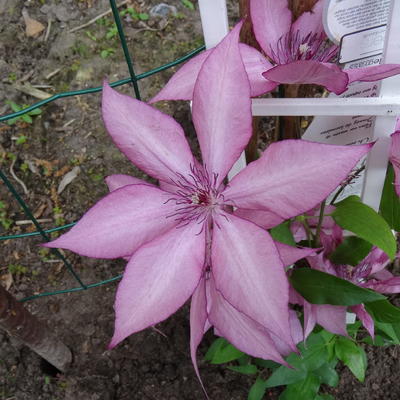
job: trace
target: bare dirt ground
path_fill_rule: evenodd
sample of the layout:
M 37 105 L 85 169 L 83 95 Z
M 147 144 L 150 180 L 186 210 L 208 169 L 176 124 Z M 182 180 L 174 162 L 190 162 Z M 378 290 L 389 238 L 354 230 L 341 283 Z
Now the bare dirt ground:
M 177 400 L 202 399 L 203 395 L 193 370 L 189 355 L 189 323 L 187 306 L 158 327 L 166 336 L 150 329 L 130 337 L 112 351 L 105 351 L 112 334 L 114 320 L 113 303 L 117 283 L 112 283 L 85 291 L 41 298 L 25 303 L 29 310 L 47 323 L 51 328 L 72 350 L 75 359 L 71 369 L 63 375 L 55 372 L 34 353 L 4 333 L 0 333 L 0 398 L 4 400 L 122 400 L 126 399 Z M 46 228 L 52 227 L 77 220 L 92 204 L 108 192 L 103 177 L 115 173 L 126 173 L 146 179 L 141 172 L 133 167 L 112 144 L 104 129 L 101 119 L 99 93 L 62 99 L 42 107 L 40 116 L 32 116 L 32 123 L 20 120 L 11 125 L 0 123 L 0 168 L 11 180 Z M 18 105 L 31 104 L 39 99 L 22 91 L 20 87 L 29 84 L 49 94 L 98 86 L 106 76 L 111 81 L 128 77 L 128 72 L 117 36 L 113 31 L 112 18 L 109 14 L 97 22 L 73 32 L 68 32 L 108 10 L 108 0 L 0 0 L 0 115 L 11 112 L 9 100 Z M 164 1 L 175 8 L 177 14 L 140 20 L 126 14 L 123 23 L 138 74 L 180 57 L 203 43 L 196 1 L 194 10 L 189 9 L 179 0 Z M 79 286 L 62 264 L 44 249 L 39 247 L 40 238 L 1 241 L 0 279 L 18 299 L 37 293 Z M 370 364 L 365 384 L 360 384 L 344 369 L 339 387 L 330 392 L 338 399 L 400 399 L 398 348 L 380 348 L 376 350 L 368 349 Z M 199 349 L 199 363 L 204 382 L 212 399 L 229 400 L 244 399 L 254 379 L 202 361 L 202 357 L 214 338 L 210 332 Z M 64 252 L 85 283 L 93 283 L 121 274 L 125 264 L 122 260 L 108 261 L 90 259 Z M 34 231 L 32 225 L 20 223 L 27 218 L 4 185 L 0 183 L 0 235 Z M 196 150 L 188 103 L 161 103 L 162 108 L 182 124 Z M 171 69 L 141 81 L 140 87 L 144 101 L 155 95 L 175 69 Z M 43 24 L 44 30 L 35 36 L 26 36 L 23 8 L 35 20 Z M 128 4 L 139 12 L 149 14 L 151 8 L 160 2 L 153 0 L 133 0 Z M 56 193 L 62 178 L 74 168 L 79 173 L 61 193 Z M 228 6 L 232 24 L 238 19 L 237 1 L 231 1 Z M 266 398 L 277 399 L 279 389 L 267 394 Z M 132 87 L 124 86 L 120 91 L 133 94 Z M 26 186 L 26 191 L 16 178 Z

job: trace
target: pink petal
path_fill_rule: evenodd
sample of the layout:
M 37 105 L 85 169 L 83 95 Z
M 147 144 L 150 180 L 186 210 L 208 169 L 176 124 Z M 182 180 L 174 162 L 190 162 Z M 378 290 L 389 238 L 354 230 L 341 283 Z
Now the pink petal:
M 137 166 L 151 176 L 167 182 L 178 173 L 185 175 L 190 171 L 190 165 L 194 163 L 192 154 L 181 127 L 177 122 L 167 115 L 144 103 L 125 95 L 120 94 L 109 87 L 106 82 L 103 89 L 102 109 L 104 122 L 108 131 L 118 148 Z
M 192 100 L 194 86 L 201 68 L 203 64 L 213 49 L 208 50 L 203 52 L 191 59 L 180 68 L 170 79 L 161 91 L 149 101 L 149 104 L 163 100 Z
M 314 328 L 316 324 L 316 311 L 312 304 L 303 299 L 304 321 L 304 337 L 305 339 L 310 335 Z
M 337 94 L 341 94 L 347 89 L 349 81 L 348 75 L 335 64 L 327 63 L 311 60 L 300 60 L 286 64 L 278 65 L 262 74 L 263 76 L 270 81 L 287 84 L 315 84 L 324 86 L 328 90 Z
M 52 242 L 44 244 L 45 247 L 69 249 L 81 255 L 98 258 L 113 258 L 129 256 L 145 243 L 164 233 L 177 225 L 177 221 L 166 216 L 174 212 L 176 205 L 164 202 L 168 199 L 168 194 L 157 188 L 147 185 L 129 185 L 113 191 L 101 200 L 86 213 L 72 229 Z
M 289 287 L 287 278 L 279 254 L 269 233 L 256 225 L 233 215 L 222 213 L 215 216 L 211 254 L 212 271 L 214 276 L 217 289 L 232 306 L 256 321 L 270 331 L 280 337 L 288 345 L 295 350 L 295 346 L 290 334 L 288 301 L 289 297 L 288 291 Z
M 216 327 L 219 334 L 227 339 L 231 343 L 240 350 L 254 357 L 273 360 L 284 365 L 288 365 L 278 351 L 273 340 L 266 329 L 256 322 L 244 314 L 239 311 L 228 302 L 224 298 L 215 287 L 212 277 L 208 282 L 208 289 L 212 300 L 209 315 L 210 322 Z
M 324 304 L 322 305 L 312 305 L 316 316 L 316 322 L 328 331 L 338 335 L 347 336 L 346 323 L 346 307 L 333 305 Z
M 384 64 L 368 67 L 358 68 L 352 69 L 348 69 L 345 71 L 349 77 L 349 83 L 356 81 L 362 81 L 371 82 L 380 80 L 396 75 L 400 73 L 400 64 Z
M 275 241 L 275 244 L 284 266 L 288 266 L 293 264 L 297 261 L 308 256 L 315 254 L 318 249 L 308 248 L 299 248 L 288 245 Z
M 368 282 L 366 286 L 368 288 L 381 293 L 386 294 L 391 294 L 400 293 L 400 276 L 396 276 L 385 280 L 373 280 Z
M 111 348 L 130 335 L 162 321 L 179 309 L 192 294 L 199 282 L 203 271 L 205 248 L 205 233 L 198 234 L 199 228 L 197 224 L 190 224 L 182 228 L 174 228 L 163 235 L 144 245 L 133 255 L 126 268 L 123 278 L 118 287 L 115 305 L 116 318 L 114 335 L 109 346 Z
M 221 43 L 216 46 L 201 68 L 194 90 L 193 103 L 193 119 L 202 152 L 203 162 L 210 173 L 217 174 L 216 187 L 222 182 L 228 172 L 243 150 L 251 136 L 252 130 L 252 124 L 250 90 L 248 79 L 242 61 L 238 45 L 239 33 L 242 25 L 240 22 L 225 38 Z
M 280 223 L 284 221 L 284 218 L 270 211 L 262 210 L 255 210 L 239 208 L 234 211 L 235 215 L 252 222 L 265 229 L 268 229 L 280 224 Z
M 205 393 L 205 389 L 202 382 L 198 368 L 196 355 L 197 349 L 202 339 L 204 334 L 208 328 L 210 324 L 207 324 L 208 319 L 207 308 L 206 291 L 205 286 L 205 280 L 206 279 L 202 278 L 192 296 L 190 312 L 190 343 L 191 357 L 194 368 L 197 376 Z
M 255 36 L 262 49 L 271 59 L 275 59 L 273 55 L 278 53 L 277 46 L 280 38 L 289 32 L 291 26 L 292 14 L 288 8 L 288 4 L 287 0 L 250 0 L 250 12 Z
M 382 250 L 374 246 L 370 252 L 360 263 L 361 264 L 371 265 L 371 270 L 370 275 L 372 275 L 376 274 L 384 269 L 390 262 L 390 260 L 386 253 Z
M 372 318 L 366 310 L 363 304 L 361 304 L 350 307 L 351 311 L 355 313 L 360 321 L 361 321 L 366 330 L 368 331 L 372 338 L 374 338 L 374 322 Z
M 400 195 L 400 130 L 392 134 L 391 137 L 390 161 L 392 163 L 394 170 L 395 175 L 395 179 L 394 183 L 396 192 L 399 197 Z
M 272 91 L 277 87 L 277 83 L 268 81 L 264 78 L 263 73 L 273 67 L 271 63 L 267 60 L 265 56 L 254 48 L 245 44 L 240 43 L 239 47 L 242 58 L 246 72 L 250 81 L 251 97 L 255 97 Z
M 292 25 L 292 31 L 295 32 L 299 30 L 300 38 L 306 38 L 310 33 L 320 35 L 326 36 L 323 25 L 323 15 L 324 0 L 319 0 L 314 6 L 311 12 L 306 12 L 302 13 Z
M 313 208 L 324 199 L 344 180 L 360 158 L 368 152 L 371 146 L 370 144 L 358 146 L 341 146 L 322 144 L 298 140 L 286 140 L 271 144 L 263 154 L 261 158 L 253 162 L 235 176 L 223 192 L 226 201 L 231 201 L 234 206 L 247 209 L 262 210 L 275 213 L 285 219 L 301 214 Z
M 183 65 L 170 79 L 161 91 L 149 101 L 149 104 L 164 100 L 192 100 L 194 87 L 200 70 L 203 64 L 213 49 L 209 49 L 193 58 Z M 277 82 L 270 82 L 263 77 L 262 73 L 273 67 L 266 58 L 257 50 L 247 45 L 240 43 L 239 48 L 247 75 L 250 82 L 251 92 L 251 97 L 255 97 L 273 90 L 277 86 Z
M 303 329 L 295 311 L 290 309 L 290 317 L 289 322 L 290 320 L 291 334 L 293 339 L 296 344 L 304 340 Z M 293 351 L 277 336 L 271 333 L 271 337 L 280 354 L 287 356 Z
M 125 186 L 133 184 L 142 184 L 152 186 L 151 184 L 138 178 L 133 177 L 129 175 L 121 174 L 115 174 L 109 176 L 105 178 L 106 183 L 110 191 L 110 192 L 122 187 Z

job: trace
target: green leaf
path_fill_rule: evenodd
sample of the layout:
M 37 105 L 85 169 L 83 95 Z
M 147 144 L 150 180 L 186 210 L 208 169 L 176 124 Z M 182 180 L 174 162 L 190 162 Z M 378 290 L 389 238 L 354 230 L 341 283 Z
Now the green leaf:
M 346 237 L 343 241 L 328 258 L 335 264 L 349 265 L 356 266 L 367 256 L 370 251 L 372 247 L 371 243 L 361 238 L 353 236 L 349 236 L 351 237 Z
M 20 135 L 15 142 L 18 145 L 24 144 L 27 140 L 27 136 L 23 135 Z
M 254 364 L 261 367 L 270 369 L 274 370 L 280 367 L 280 364 L 277 363 L 271 360 L 266 360 L 259 358 L 254 358 L 253 361 Z
M 217 338 L 210 347 L 205 356 L 205 360 L 213 364 L 219 364 L 226 363 L 238 359 L 245 354 L 237 349 L 223 338 Z
M 191 10 L 194 10 L 195 8 L 193 3 L 191 2 L 193 1 L 187 0 L 181 0 L 181 3 L 187 8 Z
M 317 376 L 311 373 L 309 373 L 304 380 L 287 386 L 283 393 L 280 395 L 279 400 L 294 400 L 292 399 L 301 400 L 307 400 L 314 399 L 318 392 L 320 386 L 320 382 Z
M 327 304 L 348 306 L 385 299 L 383 295 L 368 289 L 364 289 L 338 277 L 316 270 L 308 268 L 302 268 L 293 271 L 289 279 L 295 289 L 309 302 L 313 304 Z
M 333 396 L 329 394 L 320 394 L 316 396 L 314 400 L 335 400 Z
M 247 400 L 262 400 L 266 391 L 267 387 L 266 385 L 266 381 L 258 377 L 256 381 L 252 386 L 250 389 Z
M 365 240 L 382 249 L 392 259 L 394 259 L 396 251 L 396 242 L 388 223 L 374 210 L 370 207 L 360 202 L 358 196 L 351 196 L 336 204 L 335 203 L 336 208 L 332 215 L 336 223 L 343 228 L 352 232 L 356 235 Z
M 389 164 L 384 185 L 380 206 L 380 212 L 383 217 L 392 229 L 400 233 L 400 199 L 397 194 L 395 190 L 394 181 L 394 171 L 392 165 Z
M 286 358 L 289 365 L 291 365 L 295 368 L 288 368 L 282 365 L 277 369 L 273 372 L 266 382 L 266 387 L 272 387 L 291 384 L 301 381 L 305 379 L 308 373 L 306 367 L 301 362 L 300 358 L 297 354 L 293 353 Z
M 145 21 L 149 19 L 149 15 L 146 13 L 139 13 L 138 16 L 139 19 L 143 21 Z
M 296 246 L 296 243 L 293 237 L 293 235 L 290 229 L 290 221 L 286 221 L 275 227 L 271 229 L 270 228 L 270 233 L 273 239 L 279 242 L 292 246 Z
M 21 116 L 22 120 L 27 123 L 30 124 L 33 122 L 32 118 L 27 114 L 25 114 Z
M 8 100 L 5 101 L 6 104 L 10 105 L 10 106 L 12 110 L 12 111 L 17 112 L 21 110 L 21 107 L 16 104 L 15 102 Z
M 361 382 L 363 382 L 365 378 L 365 373 L 367 365 L 367 361 L 365 351 L 360 347 L 350 340 L 343 337 L 341 337 L 336 341 L 335 348 L 336 356 L 348 367 L 357 379 Z
M 333 365 L 335 365 L 336 361 L 333 363 L 326 363 L 316 370 L 313 373 L 319 378 L 320 382 L 328 385 L 332 387 L 336 387 L 338 385 L 339 381 L 339 376 Z
M 376 301 L 370 302 L 365 305 L 366 310 L 373 316 L 374 320 L 381 322 L 387 323 L 391 323 L 400 322 L 400 308 L 394 306 L 387 300 L 380 300 Z
M 251 364 L 246 364 L 248 365 L 232 366 L 228 366 L 227 368 L 233 371 L 241 373 L 241 374 L 250 375 L 256 374 L 258 371 L 257 367 L 256 366 Z
M 35 108 L 37 109 L 34 109 L 28 112 L 28 115 L 34 116 L 36 115 L 40 115 L 42 112 L 43 111 L 39 108 Z

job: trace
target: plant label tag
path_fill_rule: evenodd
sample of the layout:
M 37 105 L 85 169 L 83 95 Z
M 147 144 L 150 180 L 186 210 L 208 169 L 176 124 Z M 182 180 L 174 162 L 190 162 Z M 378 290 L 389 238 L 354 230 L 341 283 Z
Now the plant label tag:
M 340 46 L 339 63 L 343 64 L 362 59 L 382 54 L 384 45 L 386 29 L 386 25 L 383 25 L 371 28 L 344 35 L 341 39 Z
M 339 45 L 342 38 L 346 35 L 382 25 L 386 25 L 388 20 L 391 4 L 391 0 L 326 0 L 324 7 L 324 16 L 323 20 L 325 32 L 332 41 Z

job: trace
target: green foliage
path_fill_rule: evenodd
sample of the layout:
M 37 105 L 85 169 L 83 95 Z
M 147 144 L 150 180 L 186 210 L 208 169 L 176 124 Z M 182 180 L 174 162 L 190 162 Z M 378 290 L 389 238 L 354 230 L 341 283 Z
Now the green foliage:
M 9 264 L 8 266 L 8 270 L 11 274 L 18 275 L 23 275 L 27 273 L 28 272 L 28 268 L 23 266 L 19 264 Z
M 372 244 L 360 238 L 353 236 L 349 236 L 351 237 L 346 237 L 343 241 L 335 250 L 329 257 L 332 262 L 339 265 L 350 265 L 355 266 L 359 264 L 368 254 L 371 250 Z
M 358 346 L 352 341 L 343 337 L 341 337 L 336 340 L 335 347 L 335 353 L 338 358 L 348 367 L 357 379 L 361 382 L 363 382 L 365 378 L 365 373 L 367 366 L 367 360 L 365 352 L 362 347 Z
M 193 2 L 189 0 L 181 0 L 181 3 L 187 8 L 191 10 L 194 10 L 195 8 Z
M 130 7 L 127 7 L 126 9 L 120 12 L 121 17 L 122 16 L 129 15 L 131 18 L 139 20 L 145 21 L 149 19 L 149 15 L 146 13 L 141 13 L 137 12 L 134 8 Z
M 108 29 L 106 35 L 106 39 L 110 40 L 111 39 L 115 38 L 118 34 L 118 30 L 116 25 L 114 24 L 113 26 Z
M 23 135 L 19 135 L 16 140 L 15 142 L 17 145 L 21 145 L 25 143 L 26 143 L 27 139 L 27 136 Z
M 351 196 L 335 204 L 336 208 L 332 215 L 336 223 L 343 228 L 352 232 L 359 237 L 382 249 L 393 261 L 396 251 L 396 241 L 387 222 L 374 210 L 370 207 L 362 203 L 357 196 Z
M 327 304 L 348 306 L 353 305 L 381 300 L 385 300 L 384 296 L 374 291 L 357 286 L 346 280 L 341 279 L 333 275 L 325 273 L 321 271 L 308 268 L 301 268 L 293 271 L 289 279 L 296 290 L 309 302 L 315 304 Z
M 85 31 L 85 33 L 91 40 L 96 41 L 97 41 L 97 38 L 89 31 Z
M 7 230 L 11 227 L 11 226 L 13 222 L 12 220 L 8 218 L 7 209 L 7 204 L 3 201 L 0 200 L 0 223 L 6 231 Z
M 104 59 L 114 54 L 115 52 L 115 50 L 111 48 L 107 48 L 107 49 L 102 50 L 100 54 L 100 56 Z
M 389 165 L 388 168 L 383 190 L 380 207 L 380 212 L 383 217 L 391 228 L 400 233 L 400 200 L 395 190 L 394 183 L 394 171 L 392 165 Z
M 290 221 L 287 221 L 275 227 L 270 230 L 270 233 L 273 239 L 277 241 L 288 245 L 295 246 L 296 246 L 295 239 L 294 241 L 293 235 L 290 229 Z
M 244 353 L 240 351 L 223 338 L 217 338 L 213 343 L 208 350 L 204 358 L 204 359 L 212 364 L 221 364 L 236 360 L 244 356 Z
M 24 114 L 17 117 L 12 118 L 7 121 L 7 124 L 10 125 L 16 124 L 18 122 L 26 122 L 24 123 L 32 124 L 33 121 L 32 116 L 36 116 L 40 114 L 42 112 L 40 108 L 36 108 L 36 109 L 30 111 Z M 28 105 L 24 104 L 20 106 L 14 102 L 6 99 L 5 103 L 9 105 L 11 108 L 13 112 L 18 112 L 28 107 Z
M 366 310 L 373 316 L 374 320 L 385 323 L 391 323 L 400 322 L 400 308 L 394 306 L 387 300 L 380 300 L 365 304 Z

